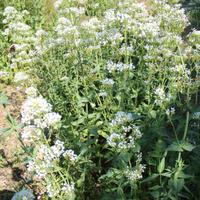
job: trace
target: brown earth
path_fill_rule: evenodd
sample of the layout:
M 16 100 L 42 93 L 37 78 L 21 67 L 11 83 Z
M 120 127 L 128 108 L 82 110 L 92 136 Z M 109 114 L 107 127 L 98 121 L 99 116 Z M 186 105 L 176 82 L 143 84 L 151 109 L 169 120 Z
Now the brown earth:
M 2 136 L 1 132 L 0 134 L 0 200 L 10 200 L 12 195 L 15 190 L 23 184 L 23 179 L 21 178 L 23 170 L 23 166 L 20 162 L 19 154 L 21 149 L 20 146 L 20 141 L 19 141 L 17 133 L 13 132 L 12 132 L 5 136 Z M 16 90 L 16 88 L 10 86 L 6 86 L 5 88 L 4 86 L 4 91 L 8 97 L 9 99 L 10 104 L 5 108 L 1 105 L 0 106 L 0 129 L 9 127 L 6 118 L 7 114 L 6 113 L 8 112 L 14 117 L 17 119 L 19 118 L 19 114 L 21 103 L 23 99 L 23 95 L 22 92 Z

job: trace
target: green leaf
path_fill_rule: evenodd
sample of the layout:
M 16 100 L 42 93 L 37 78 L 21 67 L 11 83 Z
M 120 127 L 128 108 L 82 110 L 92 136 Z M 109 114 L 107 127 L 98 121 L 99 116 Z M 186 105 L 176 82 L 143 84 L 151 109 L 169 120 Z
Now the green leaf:
M 155 186 L 148 188 L 151 190 L 158 190 L 162 188 L 162 186 L 156 185 Z
M 151 110 L 149 113 L 150 116 L 154 119 L 155 119 L 157 115 L 155 110 Z
M 154 192 L 150 192 L 150 193 L 154 199 L 159 199 L 160 195 L 160 192 L 158 191 L 152 191 Z
M 183 188 L 185 183 L 184 179 L 174 179 L 172 182 L 174 188 L 177 193 L 180 192 Z
M 79 119 L 76 121 L 70 123 L 74 126 L 80 125 L 78 124 L 83 124 L 85 120 L 85 118 L 83 117 Z
M 175 151 L 182 152 L 183 151 L 181 145 L 179 143 L 175 142 L 172 143 L 172 144 L 168 146 L 167 150 L 170 151 Z
M 137 120 L 142 118 L 142 116 L 134 113 L 130 113 L 132 114 L 132 118 L 135 120 Z
M 3 105 L 8 105 L 9 103 L 8 97 L 3 93 L 0 93 L 0 104 Z
M 12 131 L 18 131 L 21 127 L 21 125 L 19 124 L 17 120 L 8 113 L 7 117 L 6 118 L 10 129 L 12 129 Z
M 181 145 L 182 149 L 186 150 L 187 151 L 191 152 L 195 147 L 194 145 L 188 142 L 184 141 Z
M 0 137 L 2 138 L 6 137 L 13 132 L 11 128 L 0 128 Z
M 142 183 L 149 182 L 155 179 L 160 175 L 158 174 L 154 174 L 146 178 L 142 181 Z
M 183 141 L 179 143 L 175 142 L 174 142 L 166 149 L 169 151 L 176 151 L 181 152 L 185 150 L 188 151 L 192 151 L 195 147 L 194 145 L 188 142 L 184 141 Z
M 172 173 L 170 172 L 166 172 L 161 174 L 162 176 L 170 178 Z
M 164 171 L 165 167 L 165 157 L 163 157 L 157 168 L 159 174 L 160 174 Z
M 182 171 L 180 171 L 178 177 L 179 178 L 187 179 L 191 178 L 195 177 L 194 176 L 187 174 L 186 174 Z
M 109 135 L 105 132 L 101 130 L 98 130 L 98 134 L 105 138 L 109 137 L 107 136 Z

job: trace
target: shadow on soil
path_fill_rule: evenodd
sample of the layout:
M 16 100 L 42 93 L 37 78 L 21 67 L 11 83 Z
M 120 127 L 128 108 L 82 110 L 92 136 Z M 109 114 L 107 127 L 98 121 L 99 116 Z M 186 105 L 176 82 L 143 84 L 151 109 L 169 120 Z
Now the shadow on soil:
M 23 170 L 17 167 L 14 167 L 13 164 L 15 163 L 8 161 L 10 160 L 7 160 L 6 156 L 3 149 L 0 149 L 0 153 L 1 157 L 5 160 L 4 166 L 7 167 L 8 167 L 12 170 L 11 179 L 12 180 L 16 182 L 18 182 L 23 181 L 23 177 L 22 176 Z M 4 190 L 0 190 L 0 200 L 11 200 L 15 193 L 13 190 L 5 189 Z
M 0 191 L 0 200 L 11 200 L 15 193 L 14 191 L 4 190 L 2 191 Z

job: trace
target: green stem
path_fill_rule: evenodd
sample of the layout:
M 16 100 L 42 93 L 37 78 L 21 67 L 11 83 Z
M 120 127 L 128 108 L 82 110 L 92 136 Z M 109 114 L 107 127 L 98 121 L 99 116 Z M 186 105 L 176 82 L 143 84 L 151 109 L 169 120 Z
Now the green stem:
M 170 122 L 173 129 L 173 131 L 175 135 L 177 142 L 179 141 L 178 138 L 176 130 L 174 125 L 170 117 L 168 117 Z
M 189 119 L 189 111 L 187 111 L 186 120 L 185 128 L 183 138 L 184 141 L 186 138 L 186 136 L 188 131 Z

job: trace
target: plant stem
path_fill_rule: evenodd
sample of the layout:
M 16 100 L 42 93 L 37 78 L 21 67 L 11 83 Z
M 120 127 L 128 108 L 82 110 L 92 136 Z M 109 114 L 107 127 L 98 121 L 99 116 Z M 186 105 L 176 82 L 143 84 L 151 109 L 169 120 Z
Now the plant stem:
M 183 140 L 187 139 L 186 138 L 187 132 L 188 132 L 189 118 L 189 111 L 187 111 L 186 118 L 185 130 L 184 131 Z

